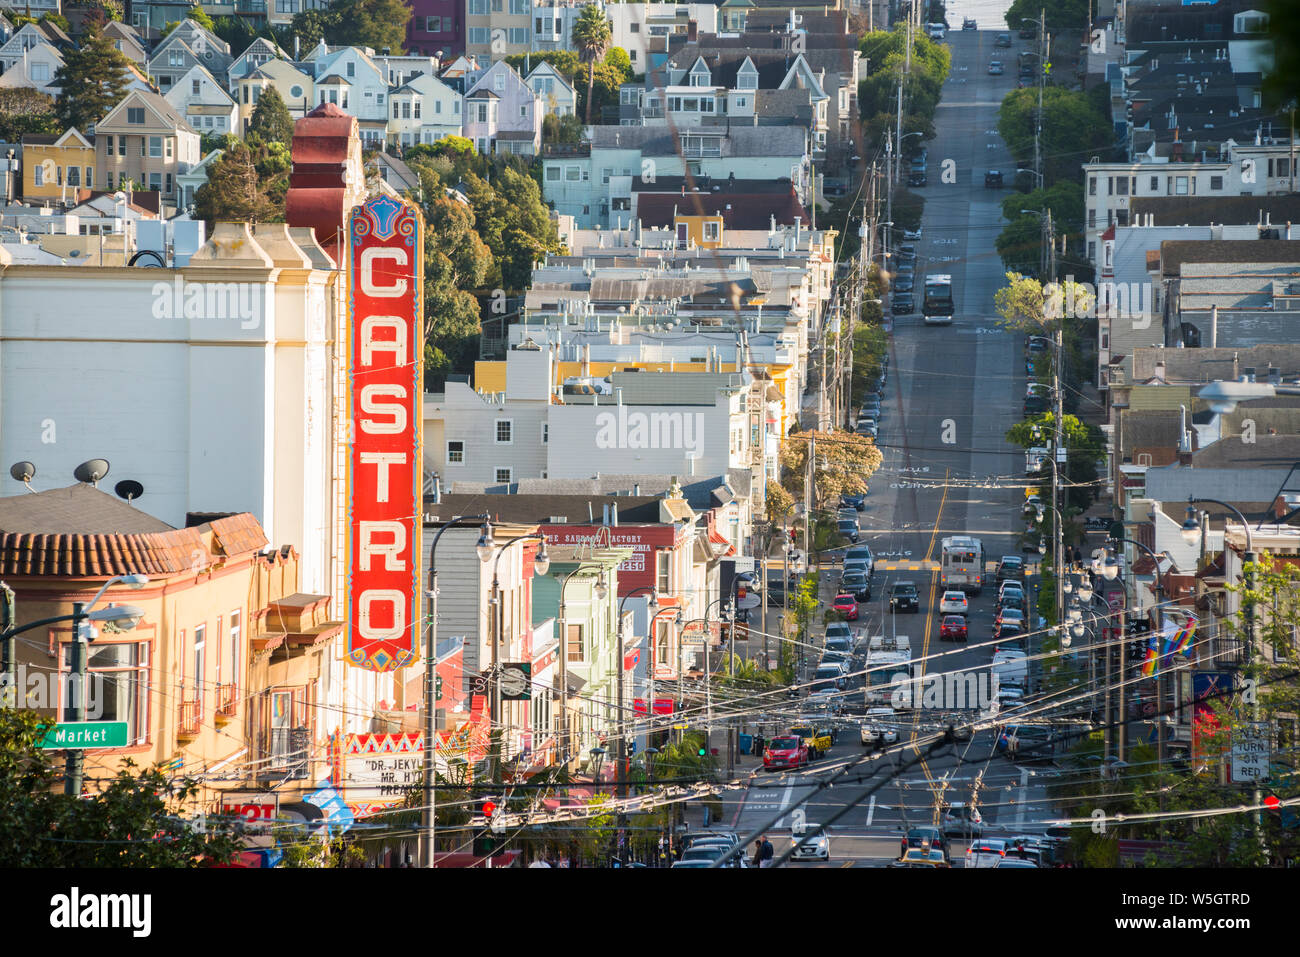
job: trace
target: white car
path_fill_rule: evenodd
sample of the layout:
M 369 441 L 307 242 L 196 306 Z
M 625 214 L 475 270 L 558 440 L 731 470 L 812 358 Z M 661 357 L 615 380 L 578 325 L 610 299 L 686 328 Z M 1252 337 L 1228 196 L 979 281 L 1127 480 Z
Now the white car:
M 791 856 L 791 860 L 815 860 L 830 861 L 830 846 L 828 837 L 824 832 L 813 836 L 792 836 L 793 852 Z
M 922 237 L 922 231 L 919 225 L 917 229 L 913 230 L 904 229 L 903 235 L 905 240 L 912 241 L 919 241 Z
M 940 827 L 945 836 L 982 837 L 983 829 L 983 821 L 978 809 L 961 803 L 955 803 L 948 807 L 943 814 L 940 821 Z
M 966 615 L 968 611 L 968 599 L 961 590 L 944 591 L 941 599 L 939 608 L 940 614 L 953 614 Z
M 897 743 L 899 739 L 899 732 L 896 725 L 897 717 L 892 708 L 873 708 L 868 710 L 865 720 L 861 727 L 860 734 L 861 743 L 865 746 L 878 743 L 888 745 Z
M 999 866 L 1005 858 L 1005 841 L 1001 840 L 981 838 L 972 842 L 968 848 L 964 863 L 966 868 L 991 868 Z

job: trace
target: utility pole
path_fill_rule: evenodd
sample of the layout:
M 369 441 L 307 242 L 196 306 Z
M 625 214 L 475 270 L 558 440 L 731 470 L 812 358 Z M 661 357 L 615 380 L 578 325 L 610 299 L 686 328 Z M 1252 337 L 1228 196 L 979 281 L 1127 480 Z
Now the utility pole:
M 1054 378 L 1054 424 L 1056 437 L 1051 454 L 1054 459 L 1052 497 L 1055 524 L 1054 545 L 1054 561 L 1056 622 L 1059 636 L 1064 634 L 1065 611 L 1063 585 L 1064 581 L 1063 544 L 1063 504 L 1060 500 L 1059 494 L 1061 487 L 1060 470 L 1064 463 L 1063 389 L 1062 385 L 1063 331 L 1065 318 L 1062 314 L 1057 320 L 1055 335 Z M 1051 209 L 1047 208 L 1044 220 L 1047 241 L 1046 260 L 1047 269 L 1046 276 L 1047 281 L 1054 281 L 1055 271 L 1055 238 Z
M 0 685 L 0 708 L 16 708 L 18 700 L 17 691 L 16 634 L 9 634 L 0 647 L 0 652 L 3 656 L 3 662 L 0 662 L 0 671 L 3 675 Z M 0 632 L 8 632 L 16 625 L 16 604 L 14 591 L 6 584 L 0 581 Z
M 1047 43 L 1045 23 L 1045 10 L 1040 8 L 1039 28 L 1038 104 L 1035 119 L 1034 150 L 1034 167 L 1039 189 L 1043 188 L 1043 181 L 1040 143 L 1043 107 L 1043 90 L 1045 83 L 1047 58 L 1046 49 Z
M 85 605 L 77 601 L 73 606 L 73 616 L 74 638 L 72 643 L 71 684 L 72 722 L 84 722 L 86 706 L 87 643 L 90 637 L 91 623 L 81 618 Z M 70 750 L 66 759 L 65 794 L 79 798 L 83 789 L 84 750 L 78 748 Z

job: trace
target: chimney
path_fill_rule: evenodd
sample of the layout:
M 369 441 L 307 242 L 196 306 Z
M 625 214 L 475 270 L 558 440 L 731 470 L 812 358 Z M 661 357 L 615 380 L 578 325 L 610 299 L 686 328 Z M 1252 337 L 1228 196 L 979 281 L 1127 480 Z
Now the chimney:
M 607 526 L 610 524 L 610 505 L 606 503 L 602 505 L 602 525 Z
M 1211 324 L 1210 331 L 1210 340 L 1209 345 L 1212 349 L 1217 347 L 1218 308 L 1216 304 L 1211 307 L 1211 311 L 1210 320 Z
M 616 502 L 610 504 L 610 523 L 613 527 L 617 527 L 619 523 L 618 520 L 618 506 Z

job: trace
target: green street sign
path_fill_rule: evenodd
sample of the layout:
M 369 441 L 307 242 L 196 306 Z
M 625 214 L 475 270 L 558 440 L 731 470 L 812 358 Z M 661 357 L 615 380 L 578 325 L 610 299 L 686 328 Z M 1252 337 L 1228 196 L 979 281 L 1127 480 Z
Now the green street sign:
M 44 749 L 83 749 L 125 747 L 128 743 L 127 722 L 68 722 L 58 724 L 51 728 L 38 746 Z

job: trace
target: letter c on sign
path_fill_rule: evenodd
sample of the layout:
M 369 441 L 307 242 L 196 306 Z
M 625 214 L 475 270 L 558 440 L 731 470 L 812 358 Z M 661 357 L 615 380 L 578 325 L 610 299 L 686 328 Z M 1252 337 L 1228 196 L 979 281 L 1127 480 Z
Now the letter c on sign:
M 395 284 L 384 286 L 376 286 L 373 281 L 376 260 L 390 260 L 400 267 L 405 267 L 408 263 L 407 252 L 403 249 L 394 247 L 390 248 L 379 247 L 362 250 L 360 266 L 360 284 L 363 293 L 368 296 L 380 298 L 396 298 L 405 295 L 407 290 L 407 280 L 400 277 Z

